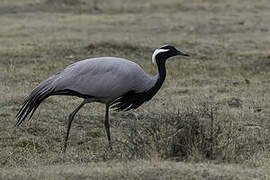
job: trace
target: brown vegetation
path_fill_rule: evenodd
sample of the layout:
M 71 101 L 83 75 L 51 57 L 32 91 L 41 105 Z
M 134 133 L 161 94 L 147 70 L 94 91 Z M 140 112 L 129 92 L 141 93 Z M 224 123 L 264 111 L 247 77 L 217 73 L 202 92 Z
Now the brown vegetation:
M 269 88 L 270 32 L 269 5 L 268 0 L 252 1 L 217 1 L 213 0 L 199 1 L 174 0 L 164 1 L 159 0 L 137 1 L 116 0 L 112 1 L 60 0 L 56 1 L 46 0 L 35 1 L 3 0 L 0 5 L 0 123 L 0 178 L 5 179 L 101 179 L 255 179 L 269 179 L 270 157 L 270 101 Z M 70 136 L 70 143 L 66 154 L 61 153 L 68 114 L 82 101 L 74 97 L 50 97 L 39 108 L 31 121 L 27 121 L 18 128 L 14 127 L 16 114 L 25 96 L 41 81 L 72 63 L 89 57 L 106 56 L 114 56 L 127 58 L 139 64 L 150 74 L 156 74 L 156 68 L 151 63 L 151 50 L 169 42 L 192 56 L 187 59 L 175 58 L 167 64 L 168 73 L 166 81 L 159 93 L 150 101 L 137 110 L 128 112 L 111 112 L 113 151 L 108 146 L 103 125 L 105 107 L 100 104 L 88 104 L 75 117 Z

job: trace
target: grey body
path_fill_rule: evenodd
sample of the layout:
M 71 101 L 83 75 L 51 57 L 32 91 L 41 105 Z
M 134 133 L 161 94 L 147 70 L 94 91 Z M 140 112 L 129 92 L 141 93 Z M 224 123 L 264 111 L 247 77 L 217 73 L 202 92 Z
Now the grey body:
M 135 109 L 142 105 L 145 102 L 150 100 L 158 91 L 164 82 L 166 75 L 165 61 L 169 58 L 178 55 L 188 55 L 175 49 L 174 46 L 166 45 L 154 51 L 152 58 L 152 62 L 157 64 L 158 69 L 158 73 L 156 76 L 152 77 L 145 73 L 139 65 L 131 61 L 125 59 L 112 57 L 105 57 L 82 60 L 70 65 L 63 70 L 50 77 L 39 84 L 30 94 L 26 99 L 16 116 L 18 120 L 16 124 L 18 126 L 29 116 L 30 119 L 40 104 L 47 98 L 54 95 L 63 95 L 76 96 L 84 99 L 82 103 L 69 115 L 67 132 L 64 147 L 64 152 L 66 149 L 71 125 L 75 115 L 86 103 L 94 102 L 98 102 L 106 104 L 106 109 L 104 125 L 109 143 L 111 144 L 110 128 L 109 121 L 109 109 L 113 108 L 117 110 L 128 110 Z
M 79 92 L 82 94 L 92 96 L 104 103 L 109 103 L 120 96 L 127 92 L 132 90 L 136 92 L 142 92 L 147 90 L 153 86 L 156 78 L 153 78 L 146 74 L 141 67 L 137 64 L 128 60 L 119 58 L 111 57 L 103 57 L 99 58 L 88 59 L 81 61 L 75 63 L 69 66 L 54 76 L 54 82 L 50 85 L 57 91 L 67 89 Z

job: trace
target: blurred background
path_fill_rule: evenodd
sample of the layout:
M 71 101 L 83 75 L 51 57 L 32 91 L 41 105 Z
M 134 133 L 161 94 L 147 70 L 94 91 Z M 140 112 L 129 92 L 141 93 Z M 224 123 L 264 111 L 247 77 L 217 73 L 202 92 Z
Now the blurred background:
M 151 177 L 155 179 L 179 178 L 246 179 L 252 178 L 265 179 L 269 178 L 270 118 L 270 50 L 270 3 L 266 0 L 228 0 L 224 1 L 214 0 L 112 0 L 0 0 L 0 7 L 0 135 L 0 177 L 14 179 L 19 176 L 23 179 L 62 178 L 84 178 L 115 179 L 147 179 Z M 164 44 L 171 44 L 192 56 L 188 58 L 177 57 L 167 63 L 168 75 L 162 88 L 154 98 L 135 111 L 125 112 L 111 112 L 112 137 L 114 141 L 113 150 L 109 149 L 103 124 L 105 106 L 97 103 L 86 105 L 76 116 L 72 126 L 67 154 L 61 153 L 69 113 L 73 111 L 82 100 L 75 97 L 50 97 L 41 105 L 31 120 L 25 122 L 20 128 L 14 128 L 16 114 L 25 97 L 43 80 L 56 73 L 72 63 L 88 58 L 103 56 L 112 56 L 126 58 L 139 64 L 148 74 L 155 75 L 158 71 L 151 61 L 152 51 Z

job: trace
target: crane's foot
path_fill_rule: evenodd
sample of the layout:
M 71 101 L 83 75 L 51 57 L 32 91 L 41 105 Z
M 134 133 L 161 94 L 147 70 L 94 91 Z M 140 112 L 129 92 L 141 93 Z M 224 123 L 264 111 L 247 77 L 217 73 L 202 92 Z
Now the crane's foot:
M 66 153 L 67 146 L 67 142 L 65 142 L 64 147 L 62 149 L 62 153 Z
M 113 150 L 112 145 L 112 141 L 110 139 L 109 143 L 109 147 L 111 151 Z

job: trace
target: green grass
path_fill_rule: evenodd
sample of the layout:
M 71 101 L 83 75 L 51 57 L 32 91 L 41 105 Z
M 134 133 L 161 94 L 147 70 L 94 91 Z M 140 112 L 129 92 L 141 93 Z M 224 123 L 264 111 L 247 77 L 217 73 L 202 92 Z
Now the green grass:
M 2 0 L 0 7 L 0 133 L 0 178 L 6 179 L 80 179 L 193 179 L 269 179 L 270 157 L 270 105 L 269 84 L 270 72 L 269 33 L 270 29 L 269 4 L 267 0 L 255 1 L 222 1 L 208 0 L 204 1 L 170 0 L 128 1 L 122 0 L 108 1 L 64 0 L 14 1 Z M 147 73 L 154 75 L 157 71 L 151 62 L 152 50 L 168 42 L 192 56 L 188 58 L 177 57 L 167 63 L 168 74 L 164 85 L 155 97 L 137 110 L 128 112 L 111 112 L 111 120 L 113 144 L 113 151 L 109 149 L 103 124 L 105 106 L 97 103 L 86 105 L 75 118 L 71 131 L 69 144 L 66 155 L 61 153 L 69 113 L 80 103 L 81 99 L 73 97 L 51 97 L 42 103 L 31 120 L 24 122 L 21 127 L 15 128 L 15 116 L 25 98 L 37 84 L 72 63 L 87 58 L 102 56 L 113 56 L 127 58 L 141 65 Z

